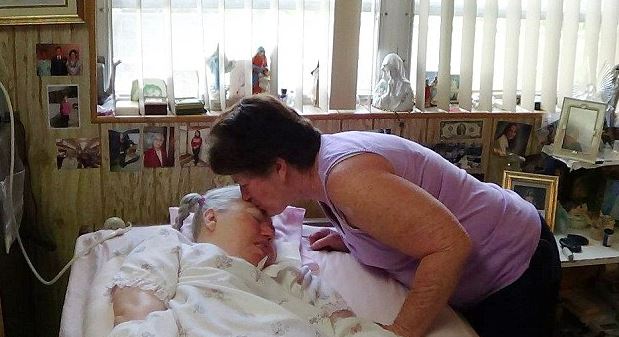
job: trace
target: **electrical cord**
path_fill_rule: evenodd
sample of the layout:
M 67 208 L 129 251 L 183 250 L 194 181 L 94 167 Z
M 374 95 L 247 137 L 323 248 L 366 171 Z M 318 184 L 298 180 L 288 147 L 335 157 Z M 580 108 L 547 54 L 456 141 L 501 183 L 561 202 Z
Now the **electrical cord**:
M 47 281 L 41 277 L 32 263 L 26 251 L 18 231 L 17 229 L 15 234 L 19 245 L 26 261 L 32 272 L 41 283 L 45 285 L 51 285 L 57 282 L 61 277 L 77 259 L 89 253 L 92 248 L 108 240 L 117 236 L 122 235 L 129 231 L 133 227 L 129 222 L 127 227 L 120 228 L 106 234 L 102 235 L 97 239 L 95 234 L 95 241 L 81 251 L 76 253 L 73 257 L 52 280 Z M 14 113 L 9 95 L 5 87 L 0 82 L 0 90 L 2 90 L 2 94 L 6 97 L 9 114 L 11 134 L 10 145 L 10 163 L 9 174 L 8 197 L 8 202 L 11 207 L 13 207 L 13 196 L 12 192 L 13 188 L 13 182 L 15 155 L 15 138 Z M 14 210 L 10 216 L 14 224 L 17 224 Z M 7 242 L 7 253 L 9 247 Z

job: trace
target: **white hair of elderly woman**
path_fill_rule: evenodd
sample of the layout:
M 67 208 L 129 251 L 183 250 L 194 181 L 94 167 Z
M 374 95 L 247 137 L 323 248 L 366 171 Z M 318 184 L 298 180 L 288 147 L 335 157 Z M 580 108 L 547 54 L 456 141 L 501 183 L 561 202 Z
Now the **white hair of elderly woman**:
M 227 209 L 232 201 L 243 199 L 239 185 L 231 185 L 223 187 L 212 189 L 208 191 L 203 195 L 196 193 L 191 193 L 186 195 L 181 199 L 177 217 L 172 227 L 180 231 L 183 224 L 183 220 L 189 216 L 190 212 L 194 212 L 194 216 L 192 222 L 192 233 L 194 242 L 200 233 L 202 225 L 203 213 L 209 209 L 218 210 Z

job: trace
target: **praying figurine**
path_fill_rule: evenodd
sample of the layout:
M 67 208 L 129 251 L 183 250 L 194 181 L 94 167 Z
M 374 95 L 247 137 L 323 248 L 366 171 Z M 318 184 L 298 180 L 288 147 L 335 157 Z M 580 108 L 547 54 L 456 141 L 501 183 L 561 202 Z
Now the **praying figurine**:
M 413 101 L 414 95 L 410 82 L 406 78 L 404 65 L 402 60 L 397 54 L 389 53 L 383 60 L 381 67 L 381 78 L 377 85 L 373 95 L 372 106 L 379 109 L 387 111 L 411 111 L 414 105 Z
M 252 59 L 252 94 L 256 94 L 266 92 L 268 92 L 269 88 L 269 72 L 268 67 L 267 58 L 265 54 L 265 50 L 263 47 L 259 47 L 256 53 Z

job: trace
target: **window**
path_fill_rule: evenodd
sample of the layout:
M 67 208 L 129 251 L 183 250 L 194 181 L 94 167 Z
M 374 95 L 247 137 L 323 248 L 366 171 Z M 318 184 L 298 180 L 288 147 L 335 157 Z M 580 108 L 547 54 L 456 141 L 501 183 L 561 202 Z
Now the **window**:
M 326 68 L 329 64 L 329 39 L 331 23 L 331 0 L 99 0 L 99 6 L 104 15 L 98 14 L 97 28 L 106 30 L 110 42 L 106 45 L 98 40 L 98 55 L 106 55 L 106 68 L 110 70 L 111 60 L 122 61 L 116 69 L 115 93 L 118 101 L 137 101 L 146 80 L 155 79 L 165 81 L 169 100 L 186 98 L 203 99 L 207 108 L 216 111 L 223 110 L 245 96 L 250 95 L 258 77 L 257 73 L 252 74 L 252 63 L 259 50 L 264 50 L 267 71 L 261 73 L 271 80 L 262 82 L 262 87 L 272 94 L 280 96 L 285 89 L 287 103 L 300 111 L 318 104 L 319 94 L 315 84 L 319 64 Z M 320 90 L 327 90 L 329 85 L 321 85 Z M 144 109 L 136 104 L 135 109 Z
M 618 26 L 619 2 L 612 0 L 575 0 L 565 1 L 543 0 L 511 1 L 489 0 L 413 0 L 414 15 L 408 19 L 413 29 L 407 31 L 404 24 L 389 27 L 389 21 L 400 20 L 411 4 L 407 1 L 395 2 L 363 0 L 357 91 L 362 106 L 379 77 L 381 59 L 387 52 L 397 52 L 404 60 L 410 51 L 410 81 L 416 96 L 416 107 L 422 110 L 440 109 L 445 110 L 486 111 L 499 110 L 514 111 L 540 108 L 554 113 L 567 96 L 599 100 L 598 86 L 604 75 L 619 61 Z M 406 42 L 399 39 L 405 34 L 410 34 Z M 399 8 L 379 8 L 396 4 Z M 389 39 L 399 43 L 389 45 Z
M 565 96 L 579 96 L 590 99 L 596 97 L 585 88 L 596 88 L 602 74 L 619 61 L 617 30 L 619 2 L 612 0 L 572 0 L 566 1 L 544 0 L 506 1 L 492 0 L 479 1 L 471 0 L 415 0 L 415 12 L 413 20 L 412 54 L 411 81 L 416 88 L 418 104 L 426 100 L 425 81 L 428 75 L 438 74 L 438 96 L 439 108 L 448 110 L 453 100 L 448 99 L 451 93 L 450 85 L 440 86 L 441 80 L 450 81 L 449 75 L 457 75 L 459 80 L 459 92 L 457 102 L 460 108 L 467 110 L 498 110 L 517 111 L 517 104 L 528 110 L 533 110 L 536 102 L 540 102 L 543 109 L 554 112 Z M 445 34 L 450 34 L 451 43 L 442 45 L 440 41 L 446 41 Z M 418 73 L 418 69 L 425 69 L 425 74 Z M 441 56 L 441 48 L 448 54 Z

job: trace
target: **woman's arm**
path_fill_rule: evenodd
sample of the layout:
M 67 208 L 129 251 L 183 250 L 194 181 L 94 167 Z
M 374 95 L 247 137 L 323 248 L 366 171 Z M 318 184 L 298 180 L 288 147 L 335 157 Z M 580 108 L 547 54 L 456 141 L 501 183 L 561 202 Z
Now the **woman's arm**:
M 457 284 L 463 266 L 471 249 L 470 239 L 453 214 L 441 203 L 420 187 L 394 174 L 393 168 L 383 157 L 373 154 L 361 154 L 343 161 L 334 167 L 327 183 L 327 192 L 334 205 L 343 212 L 350 224 L 361 229 L 379 241 L 415 258 L 420 259 L 413 283 L 399 314 L 391 328 L 395 333 L 406 337 L 423 336 L 440 311 L 447 303 Z
M 145 291 L 135 287 L 124 287 L 126 288 L 115 287 L 112 291 L 112 299 L 114 315 L 114 325 L 133 320 L 144 320 L 149 313 L 166 310 L 164 302 L 159 299 L 151 292 Z

